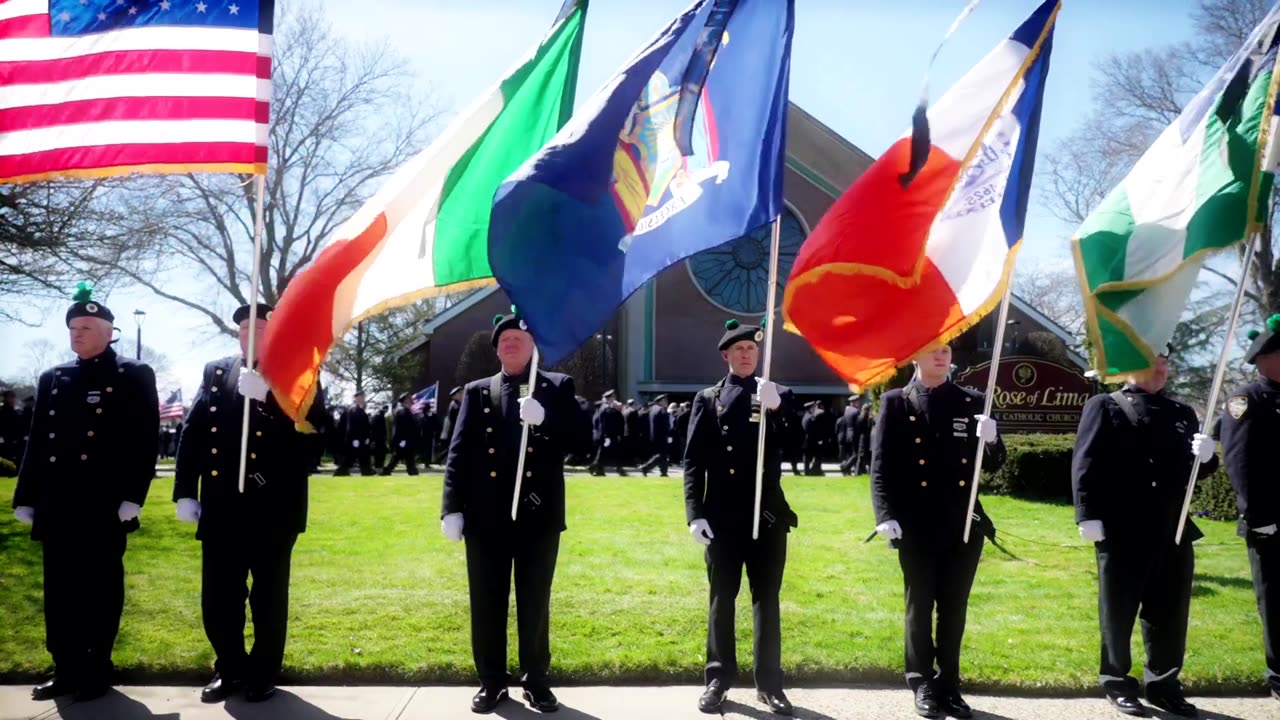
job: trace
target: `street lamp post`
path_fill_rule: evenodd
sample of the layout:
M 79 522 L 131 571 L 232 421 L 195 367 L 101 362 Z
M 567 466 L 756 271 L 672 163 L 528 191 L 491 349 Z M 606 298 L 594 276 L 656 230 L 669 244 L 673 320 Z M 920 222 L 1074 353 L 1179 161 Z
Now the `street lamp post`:
M 142 326 L 146 316 L 146 312 L 136 308 L 133 314 L 137 330 L 136 341 L 136 359 L 141 361 L 142 341 Z

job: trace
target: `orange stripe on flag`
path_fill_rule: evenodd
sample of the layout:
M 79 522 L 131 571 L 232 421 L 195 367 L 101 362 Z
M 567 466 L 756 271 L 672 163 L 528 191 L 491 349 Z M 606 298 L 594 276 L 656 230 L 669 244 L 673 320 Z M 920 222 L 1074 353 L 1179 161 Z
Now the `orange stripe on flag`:
M 335 318 L 335 299 L 339 288 L 367 259 L 378 247 L 387 233 L 388 223 L 384 213 L 379 213 L 366 229 L 353 239 L 337 242 L 325 248 L 310 266 L 290 283 L 281 298 L 264 335 L 259 367 L 271 386 L 278 403 L 296 423 L 304 424 L 319 386 L 319 368 L 335 341 L 334 326 L 341 321 L 345 333 L 351 318 Z

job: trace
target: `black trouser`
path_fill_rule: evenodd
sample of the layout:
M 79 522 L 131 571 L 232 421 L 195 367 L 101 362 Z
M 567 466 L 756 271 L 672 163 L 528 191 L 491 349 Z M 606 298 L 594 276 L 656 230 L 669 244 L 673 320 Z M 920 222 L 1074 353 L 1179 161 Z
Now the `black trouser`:
M 969 542 L 938 546 L 901 546 L 898 551 L 900 565 L 903 572 L 905 595 L 905 674 L 908 685 L 913 691 L 927 681 L 943 692 L 958 691 L 960 680 L 959 668 L 961 645 L 966 623 L 968 600 L 982 551 L 983 538 L 975 534 Z M 935 608 L 937 615 L 935 643 L 934 622 Z
M 726 532 L 712 540 L 705 553 L 710 592 L 705 680 L 707 684 L 717 679 L 725 689 L 733 686 L 737 673 L 735 625 L 735 604 L 745 567 L 752 599 L 754 680 L 756 688 L 763 691 L 782 690 L 780 606 L 779 597 L 786 557 L 787 534 L 784 530 L 761 527 L 760 538 L 751 540 L 749 528 L 745 534 Z
M 823 475 L 821 450 L 820 446 L 810 449 L 806 449 L 804 459 L 805 475 Z
M 367 476 L 375 474 L 371 461 L 370 449 L 367 443 L 363 443 L 357 448 L 344 449 L 343 459 L 335 471 L 334 476 L 340 476 L 349 475 L 352 464 L 358 460 L 362 475 Z
M 668 472 L 669 466 L 669 461 L 667 448 L 659 448 L 657 453 L 640 467 L 642 472 L 650 472 L 655 466 L 659 468 L 661 474 L 665 476 Z
M 1248 541 L 1248 553 L 1257 603 L 1262 622 L 1266 664 L 1265 678 L 1269 687 L 1274 691 L 1280 691 L 1280 538 L 1274 536 L 1266 538 L 1250 537 Z
M 506 687 L 510 681 L 507 664 L 507 626 L 509 597 L 514 566 L 519 661 L 522 685 L 527 688 L 547 685 L 551 657 L 549 641 L 549 605 L 561 534 L 553 531 L 531 536 L 509 537 L 467 534 L 465 539 L 470 602 L 472 651 L 479 679 L 484 687 Z
M 287 633 L 289 588 L 291 553 L 297 538 L 296 533 L 274 538 L 258 538 L 239 536 L 204 540 L 202 544 L 202 612 L 205 631 L 216 655 L 215 668 L 222 676 L 262 683 L 274 683 L 282 665 Z M 246 598 L 252 612 L 254 631 L 254 644 L 250 653 L 245 651 Z M 252 574 L 252 590 L 246 583 Z
M 375 445 L 371 453 L 373 466 L 377 468 L 384 467 L 388 452 L 385 445 Z
M 47 539 L 42 542 L 44 583 L 44 605 L 46 632 L 46 647 L 54 661 L 56 675 L 77 683 L 92 684 L 109 682 L 112 670 L 111 653 L 119 630 L 125 595 L 123 557 L 127 542 L 125 533 L 121 531 L 93 535 L 88 537 Z
M 1139 683 L 1128 674 L 1132 666 L 1130 643 L 1135 619 L 1139 619 L 1147 658 L 1143 675 L 1147 693 L 1181 693 L 1178 677 L 1184 661 L 1190 598 L 1194 569 L 1194 551 L 1189 539 L 1177 546 L 1169 539 L 1160 543 L 1141 543 L 1107 540 L 1096 544 L 1099 584 L 1099 613 L 1101 632 L 1100 683 L 1110 695 L 1138 695 Z
M 614 465 L 619 475 L 625 475 L 623 452 L 619 446 L 621 442 L 612 440 L 607 448 L 602 442 L 597 444 L 597 453 L 589 469 L 593 473 L 604 474 L 604 465 Z
M 408 475 L 418 475 L 418 470 L 413 447 L 407 447 L 405 448 L 396 448 L 389 464 L 382 469 L 382 475 L 389 475 L 392 473 L 399 462 L 404 462 Z

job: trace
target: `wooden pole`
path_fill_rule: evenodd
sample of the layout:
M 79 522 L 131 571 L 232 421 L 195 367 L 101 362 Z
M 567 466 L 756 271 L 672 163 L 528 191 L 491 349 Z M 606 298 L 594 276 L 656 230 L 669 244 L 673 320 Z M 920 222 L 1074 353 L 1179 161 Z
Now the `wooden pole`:
M 517 518 L 519 501 L 525 469 L 530 428 L 529 424 L 522 422 L 522 433 L 517 466 L 517 470 L 511 508 L 511 517 L 514 522 Z M 530 364 L 529 377 L 529 397 L 533 398 L 533 392 L 536 385 L 536 380 L 539 357 L 537 346 L 535 344 Z
M 264 217 L 265 174 L 255 175 L 255 215 L 252 272 L 250 276 L 250 291 L 249 334 L 245 362 L 249 370 L 255 369 L 257 305 L 259 298 L 258 280 L 260 271 Z M 242 430 L 238 480 L 238 491 L 244 493 L 252 399 L 245 398 L 242 419 Z
M 992 411 L 1000 360 L 1002 356 L 1003 343 L 1012 291 L 1012 282 L 1010 278 L 998 312 L 997 327 L 984 402 L 983 416 L 990 417 Z M 963 540 L 966 544 L 970 537 L 974 509 L 976 505 L 985 449 L 985 444 L 980 437 L 974 463 L 974 470 L 965 520 Z
M 773 318 L 776 302 L 776 292 L 780 238 L 780 226 L 781 214 L 774 219 L 772 226 L 765 321 L 765 343 L 763 359 L 762 381 L 768 381 L 771 373 L 772 342 L 775 323 Z M 752 538 L 758 540 L 762 498 L 762 485 L 766 442 L 767 410 L 762 403 L 761 408 L 758 437 L 754 501 L 753 527 Z

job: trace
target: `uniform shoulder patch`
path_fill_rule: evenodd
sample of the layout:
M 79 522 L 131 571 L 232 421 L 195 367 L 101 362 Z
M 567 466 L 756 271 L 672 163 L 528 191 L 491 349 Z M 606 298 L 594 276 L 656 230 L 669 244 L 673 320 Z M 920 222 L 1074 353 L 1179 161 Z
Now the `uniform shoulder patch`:
M 1245 415 L 1248 408 L 1249 398 L 1243 395 L 1238 395 L 1230 398 L 1227 403 L 1227 409 L 1233 419 L 1238 420 Z

